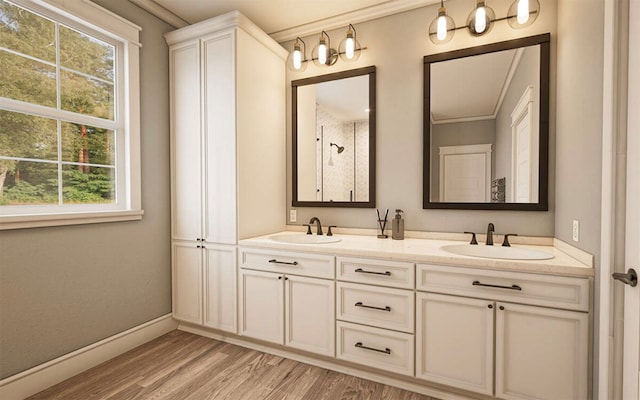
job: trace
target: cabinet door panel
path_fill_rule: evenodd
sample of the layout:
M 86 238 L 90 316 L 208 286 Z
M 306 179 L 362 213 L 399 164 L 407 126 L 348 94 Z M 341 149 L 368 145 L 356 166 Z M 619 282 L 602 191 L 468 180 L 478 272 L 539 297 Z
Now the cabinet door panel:
M 429 381 L 441 383 L 480 393 L 493 394 L 494 307 L 492 301 L 426 293 L 417 293 L 417 318 L 416 337 L 417 343 L 416 376 Z
M 203 38 L 202 42 L 203 62 L 204 124 L 204 146 L 206 153 L 204 169 L 205 173 L 205 202 L 204 233 L 206 241 L 215 243 L 236 244 L 236 178 L 235 69 L 234 34 L 232 29 L 215 35 Z
M 335 283 L 332 281 L 319 279 L 287 276 L 285 283 L 286 291 L 285 296 L 286 345 L 303 350 L 333 357 L 335 353 L 335 331 L 334 327 L 335 315 Z
M 241 270 L 242 293 L 241 302 L 241 334 L 251 337 L 284 345 L 284 291 L 282 275 L 257 271 Z
M 507 400 L 518 399 L 578 400 L 587 399 L 588 393 L 588 314 L 584 313 L 504 303 L 498 303 L 496 322 L 496 396 Z
M 180 320 L 197 324 L 202 324 L 202 251 L 193 243 L 174 243 L 172 254 L 172 270 L 173 312 L 174 318 Z
M 204 275 L 205 282 L 204 323 L 206 326 L 222 330 L 229 332 L 236 333 L 237 329 L 236 317 L 237 313 L 236 302 L 236 251 L 235 247 L 227 246 L 216 246 L 209 244 L 205 244 L 205 250 Z
M 192 241 L 202 237 L 201 211 L 202 207 L 201 159 L 200 98 L 200 64 L 199 41 L 195 40 L 183 46 L 172 48 L 170 52 L 171 94 L 171 153 L 172 215 L 172 235 L 173 239 Z

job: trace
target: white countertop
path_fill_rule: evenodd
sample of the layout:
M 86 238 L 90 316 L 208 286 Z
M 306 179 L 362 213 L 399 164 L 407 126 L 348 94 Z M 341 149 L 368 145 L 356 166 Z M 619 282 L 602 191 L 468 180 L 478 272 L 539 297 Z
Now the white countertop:
M 527 245 L 517 244 L 512 247 L 528 248 L 549 253 L 554 255 L 553 259 L 541 260 L 511 260 L 484 258 L 451 254 L 441 249 L 443 245 L 462 244 L 467 242 L 448 240 L 405 238 L 405 240 L 379 239 L 375 236 L 340 234 L 334 236 L 340 238 L 341 242 L 318 244 L 297 244 L 285 243 L 271 240 L 270 236 L 286 234 L 300 235 L 305 233 L 287 231 L 251 238 L 240 240 L 239 245 L 243 247 L 264 248 L 289 251 L 298 251 L 345 256 L 378 258 L 407 261 L 418 263 L 429 263 L 499 270 L 516 271 L 566 276 L 593 277 L 595 273 L 593 267 L 582 262 L 553 246 Z

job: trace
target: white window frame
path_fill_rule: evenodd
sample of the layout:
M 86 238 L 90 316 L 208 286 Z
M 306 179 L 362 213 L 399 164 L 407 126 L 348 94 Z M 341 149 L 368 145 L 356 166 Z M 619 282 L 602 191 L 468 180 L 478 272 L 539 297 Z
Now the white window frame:
M 76 29 L 83 30 L 111 44 L 116 44 L 116 93 L 116 119 L 114 123 L 122 132 L 118 137 L 117 189 L 119 198 L 116 204 L 67 206 L 54 205 L 42 206 L 12 206 L 0 207 L 0 230 L 66 225 L 137 220 L 142 219 L 141 196 L 140 144 L 139 47 L 139 37 L 140 27 L 105 9 L 88 0 L 8 0 L 15 4 Z M 43 107 L 0 97 L 0 107 L 11 111 L 28 112 L 38 115 Z M 94 117 L 86 116 L 87 124 L 91 125 L 91 121 Z

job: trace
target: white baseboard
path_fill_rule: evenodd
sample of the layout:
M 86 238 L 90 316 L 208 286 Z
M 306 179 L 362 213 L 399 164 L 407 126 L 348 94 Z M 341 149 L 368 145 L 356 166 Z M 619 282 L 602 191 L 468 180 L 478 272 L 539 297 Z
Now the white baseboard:
M 22 372 L 4 379 L 0 381 L 0 399 L 7 400 L 21 400 L 67 379 L 154 339 L 177 328 L 178 324 L 173 320 L 171 313 L 155 319 L 115 335 Z

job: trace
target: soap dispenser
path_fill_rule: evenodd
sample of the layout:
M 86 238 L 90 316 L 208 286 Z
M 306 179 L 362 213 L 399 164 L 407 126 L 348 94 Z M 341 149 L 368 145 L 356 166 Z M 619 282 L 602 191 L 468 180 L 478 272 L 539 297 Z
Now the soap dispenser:
M 404 221 L 402 218 L 401 213 L 404 212 L 400 209 L 396 209 L 396 215 L 392 222 L 392 239 L 397 240 L 404 240 Z

